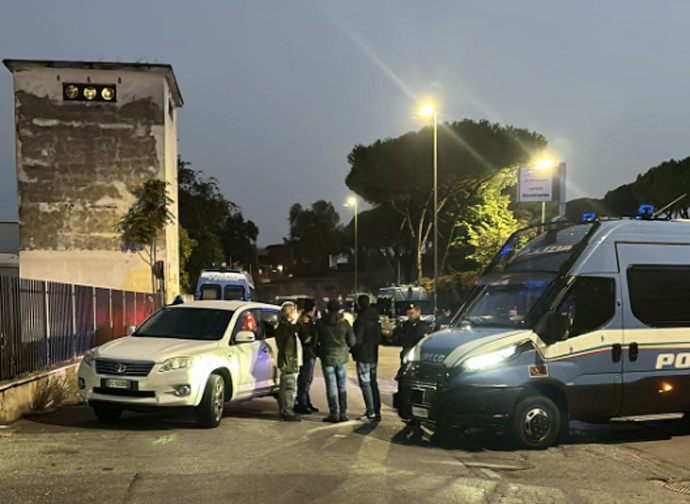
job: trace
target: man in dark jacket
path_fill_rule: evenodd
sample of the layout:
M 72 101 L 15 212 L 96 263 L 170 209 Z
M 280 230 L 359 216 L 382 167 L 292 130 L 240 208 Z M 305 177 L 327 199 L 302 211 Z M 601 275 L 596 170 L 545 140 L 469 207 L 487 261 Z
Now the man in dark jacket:
M 328 302 L 326 315 L 317 322 L 317 327 L 315 343 L 316 352 L 321 360 L 327 391 L 329 414 L 323 421 L 334 423 L 350 420 L 347 414 L 347 371 L 350 349 L 354 346 L 356 341 L 352 327 L 340 314 L 340 304 L 336 299 Z M 341 409 L 338 415 L 338 405 Z
M 312 405 L 310 397 L 310 389 L 313 379 L 316 357 L 314 346 L 316 328 L 309 313 L 303 313 L 301 317 L 301 325 L 298 334 L 302 345 L 303 355 L 303 359 L 299 374 L 296 404 L 295 411 L 302 414 L 309 414 L 320 411 Z
M 288 302 L 281 307 L 281 319 L 276 330 L 276 343 L 278 350 L 278 366 L 280 373 L 279 403 L 281 420 L 292 422 L 300 420 L 294 411 L 297 376 L 302 361 L 301 350 L 301 345 L 298 334 L 301 325 L 297 319 L 298 315 L 295 304 Z
M 431 333 L 431 327 L 420 319 L 421 313 L 421 308 L 417 305 L 411 304 L 407 311 L 408 320 L 402 325 L 402 350 L 400 356 L 402 360 L 416 344 Z
M 381 333 L 378 312 L 370 306 L 369 296 L 363 295 L 357 298 L 358 315 L 354 325 L 354 330 L 356 338 L 356 343 L 352 350 L 352 354 L 356 363 L 359 383 L 366 407 L 365 415 L 359 419 L 362 420 L 381 421 L 381 405 L 377 379 L 378 348 L 381 338 Z

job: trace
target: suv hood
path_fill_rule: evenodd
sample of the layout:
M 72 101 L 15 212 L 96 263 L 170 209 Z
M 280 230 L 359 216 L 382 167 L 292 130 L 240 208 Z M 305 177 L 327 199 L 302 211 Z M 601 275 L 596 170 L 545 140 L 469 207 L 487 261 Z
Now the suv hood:
M 95 358 L 116 359 L 142 361 L 154 361 L 159 364 L 169 358 L 178 357 L 187 357 L 210 351 L 218 347 L 219 341 L 204 341 L 167 338 L 157 338 L 132 336 L 115 340 L 98 347 L 95 351 Z
M 469 353 L 481 346 L 504 339 L 511 338 L 518 335 L 529 335 L 532 331 L 520 330 L 512 330 L 508 328 L 495 328 L 463 327 L 447 329 L 434 333 L 420 343 L 419 356 L 421 362 L 443 364 L 448 367 L 452 367 Z

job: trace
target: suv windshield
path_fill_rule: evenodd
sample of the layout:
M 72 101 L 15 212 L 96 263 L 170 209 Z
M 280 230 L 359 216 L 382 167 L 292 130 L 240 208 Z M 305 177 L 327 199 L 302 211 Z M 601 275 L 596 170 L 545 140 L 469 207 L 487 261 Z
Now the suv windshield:
M 165 308 L 155 313 L 136 330 L 132 336 L 198 340 L 220 340 L 223 336 L 234 313 L 233 311 L 216 309 L 182 308 Z
M 490 281 L 485 285 L 478 287 L 478 292 L 475 297 L 461 314 L 456 324 L 469 323 L 473 325 L 481 325 L 503 327 L 521 327 L 524 319 L 544 292 L 556 275 L 536 275 L 507 276 L 498 280 Z

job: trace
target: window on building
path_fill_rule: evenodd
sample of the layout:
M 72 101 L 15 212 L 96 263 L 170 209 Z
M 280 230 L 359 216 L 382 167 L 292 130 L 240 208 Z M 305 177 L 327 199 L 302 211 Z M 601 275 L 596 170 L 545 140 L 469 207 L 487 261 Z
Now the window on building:
M 690 266 L 674 266 L 636 265 L 630 267 L 627 272 L 630 298 L 632 312 L 637 319 L 651 327 L 690 327 Z

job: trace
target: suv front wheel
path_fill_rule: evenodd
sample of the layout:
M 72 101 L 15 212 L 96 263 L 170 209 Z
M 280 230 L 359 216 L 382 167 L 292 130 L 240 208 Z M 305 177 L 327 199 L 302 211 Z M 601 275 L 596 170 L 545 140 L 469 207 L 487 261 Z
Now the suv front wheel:
M 225 384 L 223 378 L 216 374 L 214 374 L 209 377 L 201 403 L 197 407 L 196 415 L 198 424 L 202 427 L 207 428 L 215 428 L 220 424 L 223 414 L 225 399 Z

